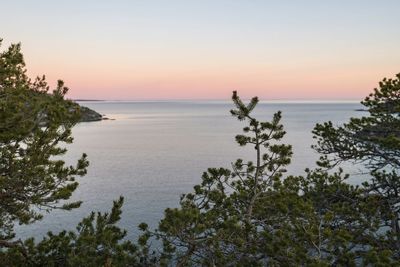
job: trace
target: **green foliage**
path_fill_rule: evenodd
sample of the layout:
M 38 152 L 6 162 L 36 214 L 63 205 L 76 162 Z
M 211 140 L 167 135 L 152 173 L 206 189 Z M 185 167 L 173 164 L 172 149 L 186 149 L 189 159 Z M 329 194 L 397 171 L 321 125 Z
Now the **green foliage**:
M 397 258 L 397 251 L 388 245 L 388 236 L 381 235 L 381 198 L 367 193 L 364 187 L 350 185 L 347 181 L 348 177 L 341 169 L 332 173 L 327 168 L 328 162 L 321 162 L 321 167 L 314 170 L 306 170 L 306 176 L 284 176 L 285 166 L 289 164 L 292 153 L 291 146 L 279 143 L 286 133 L 280 123 L 282 113 L 276 112 L 270 122 L 260 122 L 251 115 L 259 99 L 253 98 L 249 104 L 244 104 L 235 91 L 232 98 L 236 108 L 230 113 L 239 120 L 246 121 L 248 125 L 242 129 L 244 133 L 236 136 L 237 143 L 241 146 L 254 146 L 254 161 L 239 159 L 232 163 L 231 169 L 221 168 L 210 168 L 202 175 L 202 183 L 195 186 L 193 192 L 182 196 L 179 208 L 166 209 L 164 217 L 156 230 L 152 231 L 143 225 L 142 230 L 148 235 L 158 239 L 164 244 L 159 263 L 167 265 L 190 266 L 194 265 L 219 266 L 354 266 L 362 265 L 396 266 L 400 263 Z M 379 179 L 392 179 L 385 175 Z
M 235 108 L 230 113 L 237 119 L 246 123 L 242 134 L 237 135 L 235 139 L 239 146 L 254 147 L 254 159 L 238 159 L 228 168 L 210 168 L 202 175 L 201 183 L 195 186 L 192 192 L 181 196 L 180 207 L 167 209 L 157 229 L 151 230 L 145 222 L 138 226 L 141 233 L 136 244 L 126 239 L 126 231 L 118 227 L 123 201 L 123 197 L 115 201 L 110 213 L 92 213 L 78 224 L 75 231 L 63 231 L 57 234 L 49 233 L 37 244 L 34 239 L 16 240 L 13 230 L 14 223 L 28 224 L 40 219 L 43 211 L 55 209 L 70 209 L 79 207 L 80 202 L 66 203 L 78 184 L 74 178 L 85 174 L 88 163 L 84 154 L 75 166 L 66 166 L 60 157 L 67 152 L 63 145 L 72 142 L 71 129 L 79 119 L 79 108 L 73 102 L 63 99 L 68 90 L 61 81 L 51 94 L 44 77 L 31 81 L 27 76 L 19 45 L 14 45 L 0 54 L 0 263 L 7 266 L 357 266 L 400 266 L 400 181 L 399 176 L 400 116 L 400 74 L 394 79 L 384 79 L 376 90 L 362 102 L 369 109 L 369 116 L 351 119 L 349 123 L 336 127 L 330 122 L 316 125 L 313 132 L 318 142 L 315 149 L 322 154 L 318 169 L 306 169 L 305 176 L 287 176 L 285 167 L 291 162 L 292 146 L 281 143 L 286 133 L 281 122 L 282 112 L 275 113 L 270 121 L 260 122 L 252 114 L 259 100 L 255 97 L 246 105 L 234 91 L 232 98 Z M 343 161 L 362 163 L 370 170 L 371 180 L 361 185 L 350 185 L 342 169 L 331 170 Z M 160 246 L 151 246 L 153 241 Z
M 278 211 L 282 207 L 278 205 L 269 205 L 272 198 L 280 200 L 277 196 L 280 192 L 276 192 L 275 187 L 279 187 L 282 175 L 285 171 L 284 166 L 290 163 L 291 147 L 287 145 L 277 143 L 284 135 L 283 127 L 280 123 L 281 116 L 280 112 L 276 113 L 271 122 L 260 122 L 251 116 L 251 112 L 259 101 L 255 97 L 245 106 L 234 91 L 233 101 L 237 109 L 231 111 L 232 115 L 240 120 L 247 120 L 248 126 L 243 129 L 244 134 L 235 136 L 237 143 L 241 146 L 252 145 L 255 150 L 255 162 L 239 159 L 233 164 L 231 170 L 220 168 L 211 168 L 202 175 L 202 183 L 194 187 L 194 192 L 183 196 L 180 209 L 167 209 L 159 228 L 155 235 L 163 240 L 164 246 L 164 257 L 170 257 L 180 265 L 196 264 L 207 265 L 225 265 L 235 263 L 241 265 L 258 265 L 264 261 L 265 248 L 271 253 L 273 249 L 265 246 L 266 240 L 271 237 L 269 230 L 270 224 L 261 213 L 260 207 L 271 207 L 269 214 L 277 213 L 277 216 L 271 217 L 270 220 L 280 220 Z
M 75 177 L 85 175 L 88 162 L 84 153 L 75 166 L 66 166 L 61 157 L 67 152 L 65 145 L 73 142 L 71 130 L 81 117 L 79 105 L 63 98 L 68 90 L 61 80 L 51 94 L 44 77 L 31 81 L 26 75 L 25 64 L 18 43 L 0 54 L 0 265 L 5 266 L 148 266 L 154 262 L 154 257 L 148 254 L 148 235 L 141 235 L 138 247 L 126 239 L 126 231 L 119 228 L 117 224 L 120 219 L 123 197 L 115 202 L 110 213 L 92 213 L 78 224 L 76 231 L 63 231 L 58 234 L 49 233 L 37 244 L 34 239 L 29 239 L 24 242 L 16 239 L 13 229 L 15 223 L 28 224 L 40 220 L 44 213 L 56 209 L 69 210 L 80 206 L 81 202 L 66 202 L 78 185 Z
M 66 166 L 62 160 L 54 159 L 54 157 L 65 154 L 66 149 L 59 146 L 60 143 L 72 143 L 71 128 L 77 121 L 79 117 L 78 111 L 73 109 L 73 103 L 62 98 L 68 90 L 61 81 L 51 95 L 47 94 L 49 89 L 44 78 L 38 78 L 33 82 L 25 76 L 24 62 L 20 49 L 20 45 L 12 45 L 8 50 L 0 54 L 0 143 L 0 210 L 3 226 L 10 225 L 15 219 L 22 223 L 28 223 L 41 218 L 41 214 L 34 211 L 31 207 L 48 210 L 55 208 L 69 209 L 80 205 L 77 202 L 60 205 L 55 205 L 61 200 L 68 199 L 78 184 L 75 180 L 75 176 L 85 174 L 88 163 L 84 154 L 75 167 Z M 9 229 L 1 227 L 1 238 L 8 238 L 12 235 Z
M 370 220 L 374 222 L 376 231 L 371 232 L 366 239 L 374 249 L 370 254 L 368 260 L 375 264 L 382 261 L 383 255 L 389 255 L 389 259 L 400 261 L 400 178 L 399 174 L 400 160 L 400 74 L 397 74 L 395 79 L 384 79 L 379 84 L 379 88 L 375 88 L 373 92 L 361 102 L 368 110 L 369 116 L 358 118 L 351 118 L 349 123 L 336 127 L 330 122 L 322 124 L 317 124 L 313 131 L 318 141 L 318 145 L 314 148 L 324 156 L 323 160 L 326 167 L 332 167 L 344 161 L 358 163 L 362 163 L 370 172 L 370 179 L 362 185 L 362 191 L 365 199 L 369 205 Z
M 109 266 L 147 266 L 152 263 L 143 261 L 148 257 L 142 254 L 143 252 L 139 247 L 134 245 L 131 241 L 125 240 L 126 232 L 115 225 L 120 219 L 123 198 L 121 196 L 118 201 L 114 201 L 113 207 L 110 213 L 92 213 L 81 221 L 78 225 L 75 232 L 71 231 L 63 231 L 56 235 L 50 232 L 43 240 L 36 244 L 33 239 L 29 239 L 24 243 L 28 257 L 24 257 L 19 253 L 18 249 L 14 248 L 3 254 L 3 264 L 14 266 Z
M 349 161 L 365 163 L 365 167 L 375 170 L 382 169 L 386 167 L 393 168 L 400 168 L 400 120 L 399 116 L 400 108 L 400 74 L 397 74 L 396 79 L 384 79 L 379 84 L 379 88 L 375 88 L 373 92 L 361 102 L 368 110 L 370 116 L 364 116 L 360 118 L 351 118 L 350 122 L 338 127 L 334 127 L 331 121 L 321 124 L 317 124 L 313 132 L 316 136 L 319 144 L 314 148 L 323 155 L 334 156 L 329 158 L 332 165 L 345 161 Z
M 230 265 L 246 266 L 279 265 L 327 265 L 345 254 L 328 251 L 328 242 L 330 237 L 339 235 L 324 228 L 326 224 L 321 225 L 322 216 L 333 223 L 334 218 L 328 216 L 326 211 L 334 205 L 330 202 L 325 207 L 318 209 L 317 205 L 323 205 L 318 197 L 323 198 L 319 191 L 333 191 L 334 182 L 341 184 L 340 175 L 330 176 L 326 173 L 310 172 L 307 177 L 289 177 L 284 180 L 285 166 L 289 164 L 292 153 L 291 146 L 279 143 L 286 133 L 280 123 L 281 113 L 277 112 L 269 122 L 260 122 L 250 114 L 258 102 L 257 98 L 253 98 L 248 105 L 244 104 L 234 91 L 232 100 L 237 108 L 230 113 L 239 120 L 246 120 L 248 124 L 243 130 L 244 134 L 236 135 L 236 141 L 241 146 L 249 145 L 254 147 L 255 161 L 235 160 L 231 169 L 219 168 L 211 168 L 202 175 L 202 183 L 194 187 L 194 192 L 182 196 L 180 208 L 167 209 L 158 229 L 154 232 L 144 229 L 149 234 L 161 240 L 163 244 L 163 251 L 160 262 L 176 264 L 180 266 L 195 265 L 219 266 Z M 343 186 L 350 195 L 353 189 Z M 337 257 L 330 261 L 330 256 Z M 347 238 L 344 232 L 342 239 Z M 320 242 L 324 238 L 324 245 Z M 332 179 L 331 183 L 325 180 Z M 321 231 L 325 231 L 323 237 Z
M 14 242 L 6 242 L 14 237 L 13 228 L 14 223 L 27 224 L 31 223 L 42 218 L 43 211 L 49 211 L 53 209 L 64 209 L 68 210 L 79 206 L 80 202 L 66 202 L 78 185 L 74 177 L 85 175 L 88 164 L 86 155 L 82 155 L 75 166 L 68 166 L 59 158 L 67 152 L 63 145 L 72 142 L 71 129 L 79 119 L 79 111 L 74 103 L 64 99 L 67 89 L 61 80 L 51 94 L 44 77 L 31 81 L 26 75 L 25 65 L 19 44 L 10 46 L 6 51 L 0 53 L 0 219 L 0 247 L 13 246 Z

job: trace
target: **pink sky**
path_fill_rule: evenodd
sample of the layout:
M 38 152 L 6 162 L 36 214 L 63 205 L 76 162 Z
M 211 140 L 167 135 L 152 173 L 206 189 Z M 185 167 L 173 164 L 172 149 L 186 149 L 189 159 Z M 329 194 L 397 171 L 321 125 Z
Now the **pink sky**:
M 383 77 L 393 77 L 400 68 L 395 65 L 375 65 L 371 63 L 347 66 L 332 66 L 328 64 L 317 66 L 310 66 L 305 63 L 301 66 L 273 66 L 273 64 L 264 66 L 248 64 L 245 68 L 239 69 L 244 65 L 240 62 L 230 65 L 215 64 L 211 66 L 197 66 L 184 64 L 173 67 L 155 63 L 150 67 L 146 63 L 134 65 L 118 65 L 111 61 L 97 62 L 92 61 L 86 65 L 78 62 L 62 62 L 57 64 L 57 68 L 52 67 L 51 62 L 47 65 L 41 59 L 36 65 L 34 60 L 26 56 L 30 75 L 45 73 L 50 83 L 54 85 L 59 78 L 63 79 L 70 88 L 69 98 L 121 100 L 178 99 L 229 99 L 232 90 L 238 90 L 242 96 L 248 98 L 256 95 L 265 100 L 286 99 L 327 99 L 344 100 L 353 99 L 358 100 L 367 96 Z
M 243 97 L 251 97 L 256 95 L 265 100 L 284 99 L 330 99 L 334 100 L 361 99 L 374 89 L 383 77 L 392 77 L 400 71 L 400 37 L 398 33 L 400 2 L 387 0 L 384 4 L 372 1 L 307 1 L 303 3 L 291 1 L 230 1 L 226 0 L 214 1 L 156 1 L 76 1 L 55 2 L 44 0 L 37 3 L 30 1 L 10 1 L 3 6 L 7 11 L 0 18 L 5 46 L 12 42 L 21 42 L 30 76 L 46 74 L 50 83 L 55 85 L 57 79 L 63 79 L 70 88 L 69 98 L 122 100 L 161 99 L 229 99 L 232 90 L 238 90 Z

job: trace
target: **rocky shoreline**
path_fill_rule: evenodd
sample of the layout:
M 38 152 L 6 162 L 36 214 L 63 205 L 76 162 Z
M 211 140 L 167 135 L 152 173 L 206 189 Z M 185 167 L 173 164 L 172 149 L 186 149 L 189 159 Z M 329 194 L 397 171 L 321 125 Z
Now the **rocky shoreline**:
M 89 108 L 84 106 L 80 106 L 80 108 L 81 118 L 79 122 L 88 122 L 99 121 L 103 120 L 108 119 L 99 113 Z

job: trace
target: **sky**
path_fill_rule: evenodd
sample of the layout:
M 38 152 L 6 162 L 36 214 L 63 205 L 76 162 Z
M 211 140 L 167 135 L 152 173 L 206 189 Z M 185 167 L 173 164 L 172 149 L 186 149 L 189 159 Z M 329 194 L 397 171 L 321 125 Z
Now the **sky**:
M 55 85 L 57 79 L 63 79 L 70 89 L 69 98 L 81 99 L 133 100 L 201 99 L 229 99 L 232 90 L 237 90 L 243 98 L 258 96 L 264 100 L 360 100 L 370 92 L 383 77 L 393 77 L 400 72 L 400 0 L 338 0 L 334 1 L 258 0 L 115 0 L 111 1 L 91 0 L 45 1 L 0 0 L 0 38 L 4 38 L 2 50 L 12 43 L 21 42 L 29 75 L 33 77 L 45 74 L 50 84 Z

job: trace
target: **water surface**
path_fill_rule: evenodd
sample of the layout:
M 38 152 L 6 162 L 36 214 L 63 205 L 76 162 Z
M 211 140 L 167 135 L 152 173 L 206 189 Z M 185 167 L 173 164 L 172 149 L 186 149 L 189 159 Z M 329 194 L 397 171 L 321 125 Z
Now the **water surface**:
M 239 157 L 248 160 L 254 159 L 255 149 L 239 147 L 234 140 L 234 136 L 240 132 L 244 125 L 229 114 L 229 110 L 234 107 L 228 102 L 196 101 L 152 102 L 86 102 L 80 103 L 116 120 L 110 120 L 78 124 L 73 130 L 74 142 L 70 147 L 65 161 L 73 164 L 83 152 L 87 153 L 90 163 L 87 176 L 79 178 L 80 185 L 73 195 L 73 200 L 83 200 L 82 208 L 71 211 L 54 211 L 46 215 L 42 221 L 29 226 L 18 227 L 19 234 L 25 237 L 32 236 L 40 237 L 48 231 L 57 232 L 62 229 L 73 229 L 78 222 L 92 210 L 105 211 L 111 207 L 112 201 L 121 195 L 125 197 L 121 226 L 129 230 L 130 236 L 134 238 L 138 223 L 145 221 L 154 227 L 161 217 L 165 208 L 177 206 L 181 194 L 192 190 L 193 185 L 199 183 L 202 172 L 209 167 L 227 167 Z M 281 110 L 283 114 L 283 123 L 287 132 L 284 142 L 293 145 L 294 155 L 292 164 L 287 168 L 290 174 L 303 174 L 306 167 L 313 167 L 318 156 L 310 147 L 313 142 L 311 131 L 316 123 L 330 120 L 337 124 L 345 122 L 352 116 L 359 116 L 363 114 L 354 110 L 361 108 L 359 103 L 317 103 L 313 102 L 297 103 L 272 102 L 259 104 L 255 110 L 254 115 L 261 120 L 270 120 L 275 111 Z M 352 182 L 356 183 L 358 179 L 356 175 Z

